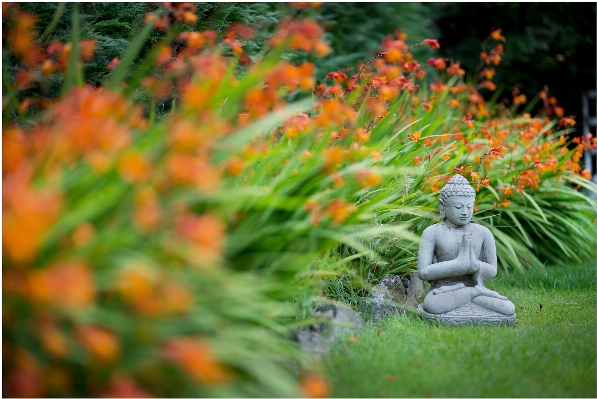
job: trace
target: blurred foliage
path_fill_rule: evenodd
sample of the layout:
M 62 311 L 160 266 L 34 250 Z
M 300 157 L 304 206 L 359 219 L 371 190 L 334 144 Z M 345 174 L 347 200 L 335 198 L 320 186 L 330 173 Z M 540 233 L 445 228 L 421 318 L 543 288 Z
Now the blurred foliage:
M 333 50 L 331 54 L 320 62 L 321 72 L 352 68 L 351 75 L 359 72 L 353 68 L 360 62 L 366 60 L 375 55 L 383 39 L 398 30 L 408 33 L 410 42 L 418 43 L 427 38 L 437 37 L 437 31 L 433 24 L 433 12 L 426 3 L 400 2 L 394 2 L 378 3 L 374 2 L 352 3 L 343 3 L 325 2 L 318 13 L 317 18 L 326 30 L 326 38 Z M 425 59 L 431 56 L 430 50 L 424 46 L 413 50 L 413 54 L 419 59 Z

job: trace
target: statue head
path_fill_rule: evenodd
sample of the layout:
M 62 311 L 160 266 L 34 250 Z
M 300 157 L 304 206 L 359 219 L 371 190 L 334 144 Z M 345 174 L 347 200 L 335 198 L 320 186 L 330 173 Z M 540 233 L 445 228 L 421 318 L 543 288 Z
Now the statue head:
M 476 194 L 474 189 L 462 175 L 458 174 L 451 178 L 446 185 L 442 188 L 438 202 L 440 210 L 440 217 L 443 221 L 447 219 L 453 224 L 457 226 L 464 226 L 469 223 L 472 217 L 473 210 Z

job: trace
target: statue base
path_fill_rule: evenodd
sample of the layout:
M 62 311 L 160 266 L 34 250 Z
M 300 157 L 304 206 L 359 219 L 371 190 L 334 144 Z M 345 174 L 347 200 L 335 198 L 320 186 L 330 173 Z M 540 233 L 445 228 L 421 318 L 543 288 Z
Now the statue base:
M 513 326 L 516 319 L 516 314 L 510 315 L 504 315 L 484 308 L 474 303 L 469 303 L 454 310 L 443 314 L 431 314 L 424 310 L 422 304 L 418 304 L 418 311 L 420 316 L 425 319 L 438 321 L 439 323 L 452 326 L 468 326 L 466 325 L 497 326 L 502 325 Z

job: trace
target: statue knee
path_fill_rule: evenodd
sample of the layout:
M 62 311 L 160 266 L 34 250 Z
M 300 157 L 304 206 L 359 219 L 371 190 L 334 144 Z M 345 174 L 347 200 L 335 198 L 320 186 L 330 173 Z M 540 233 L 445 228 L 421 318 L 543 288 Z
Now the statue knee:
M 428 312 L 434 314 L 439 314 L 446 313 L 453 310 L 457 307 L 456 299 L 452 292 L 447 293 L 435 295 L 432 293 L 428 294 L 425 298 L 423 304 L 424 309 Z

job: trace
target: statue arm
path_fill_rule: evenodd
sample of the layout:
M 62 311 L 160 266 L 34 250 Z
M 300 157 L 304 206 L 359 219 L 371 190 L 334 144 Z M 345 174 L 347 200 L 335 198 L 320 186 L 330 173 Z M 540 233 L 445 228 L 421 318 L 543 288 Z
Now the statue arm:
M 479 261 L 480 265 L 481 275 L 483 281 L 488 281 L 496 276 L 497 272 L 497 253 L 495 241 L 493 236 L 489 229 L 483 227 L 483 245 L 481 251 L 481 255 Z
M 461 276 L 466 274 L 470 266 L 470 262 L 463 261 L 464 256 L 460 256 L 467 254 L 470 250 L 471 243 L 470 238 L 464 239 L 460 247 L 459 255 L 456 259 L 434 263 L 432 263 L 435 249 L 435 233 L 431 227 L 423 232 L 419 248 L 418 263 L 417 267 L 420 280 L 426 281 L 444 278 Z

